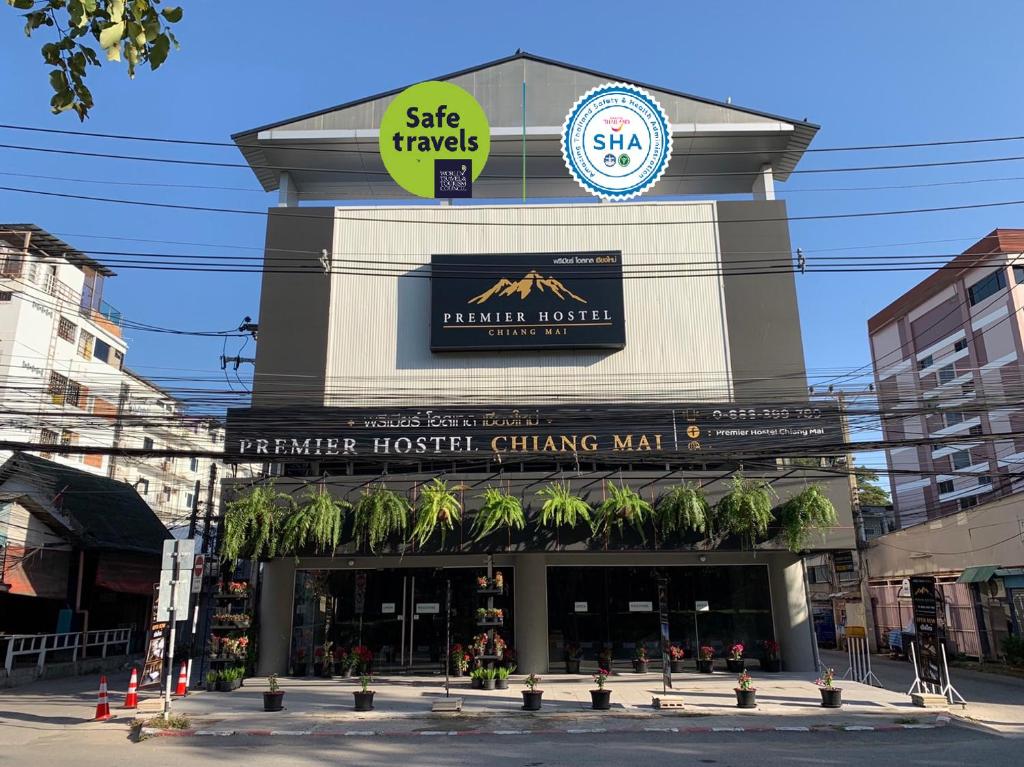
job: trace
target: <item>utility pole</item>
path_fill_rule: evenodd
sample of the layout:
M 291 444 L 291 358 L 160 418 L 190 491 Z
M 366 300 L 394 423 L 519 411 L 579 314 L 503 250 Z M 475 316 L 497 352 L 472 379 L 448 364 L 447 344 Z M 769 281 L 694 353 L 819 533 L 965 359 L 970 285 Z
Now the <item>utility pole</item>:
M 205 678 L 207 661 L 206 644 L 206 638 L 209 634 L 211 605 L 213 601 L 212 592 L 212 579 L 208 578 L 204 572 L 198 603 L 197 640 L 197 650 L 199 658 L 199 672 L 196 680 L 201 681 Z M 212 563 L 215 555 L 216 545 L 211 534 L 211 530 L 217 474 L 217 466 L 216 461 L 211 460 L 203 528 L 201 549 L 206 556 L 206 563 Z M 197 520 L 198 510 L 193 513 L 193 520 Z M 196 498 L 198 498 L 198 480 Z
M 115 419 L 113 434 L 112 446 L 115 451 L 120 447 L 120 443 L 123 430 L 123 420 L 129 394 L 129 388 L 127 383 L 122 381 L 120 389 Z M 108 474 L 109 478 L 114 478 L 117 460 L 117 456 L 112 453 L 109 463 Z

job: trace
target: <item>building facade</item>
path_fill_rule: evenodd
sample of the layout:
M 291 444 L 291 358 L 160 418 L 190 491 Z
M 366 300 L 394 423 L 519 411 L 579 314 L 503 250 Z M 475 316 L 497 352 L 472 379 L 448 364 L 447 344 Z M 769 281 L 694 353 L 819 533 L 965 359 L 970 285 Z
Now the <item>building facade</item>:
M 501 634 L 522 672 L 546 672 L 578 645 L 586 663 L 625 663 L 642 647 L 658 646 L 658 582 L 666 583 L 670 634 L 691 655 L 704 642 L 721 652 L 733 642 L 779 641 L 787 669 L 814 669 L 813 641 L 802 560 L 772 535 L 752 547 L 733 537 L 676 539 L 649 528 L 594 537 L 582 529 L 548 531 L 538 522 L 541 488 L 555 480 L 598 507 L 616 487 L 628 486 L 651 502 L 685 479 L 699 483 L 713 504 L 740 472 L 767 479 L 782 500 L 800 491 L 814 474 L 838 510 L 839 524 L 811 546 L 827 550 L 854 546 L 848 480 L 788 464 L 776 456 L 845 453 L 836 413 L 808 400 L 793 270 L 760 268 L 791 253 L 784 203 L 773 199 L 773 184 L 786 178 L 817 127 L 648 85 L 671 119 L 678 149 L 652 197 L 633 202 L 588 204 L 558 156 L 558 133 L 569 108 L 589 87 L 618 78 L 523 54 L 441 78 L 469 90 L 489 115 L 493 155 L 473 188 L 490 203 L 399 205 L 404 192 L 388 179 L 375 146 L 380 117 L 396 91 L 239 134 L 235 138 L 265 188 L 281 191 L 281 206 L 269 212 L 252 408 L 229 412 L 225 447 L 229 460 L 264 461 L 282 493 L 326 492 L 350 502 L 382 485 L 415 503 L 437 477 L 457 492 L 466 516 L 447 533 L 416 545 L 392 541 L 375 552 L 347 530 L 334 556 L 276 558 L 264 565 L 259 618 L 260 673 L 294 671 L 328 645 L 369 647 L 379 671 L 442 668 L 450 593 L 452 642 L 468 645 L 476 632 L 477 578 L 503 573 Z M 486 487 L 520 498 L 527 516 L 525 529 L 480 539 L 470 527 Z M 299 201 L 362 200 L 361 204 L 296 207 Z M 741 191 L 753 198 L 729 202 L 714 197 Z M 528 205 L 519 199 L 524 182 L 532 194 Z M 293 152 L 295 144 L 332 151 Z M 664 200 L 685 193 L 702 199 Z
M 172 395 L 133 371 L 126 369 L 120 403 L 122 415 L 116 427 L 115 442 L 118 447 L 204 453 L 208 455 L 155 458 L 118 455 L 111 463 L 111 476 L 133 486 L 163 522 L 173 531 L 189 528 L 193 515 L 203 520 L 212 481 L 214 503 L 219 499 L 221 478 L 253 476 L 250 464 L 225 464 L 208 456 L 223 449 L 224 425 L 219 419 L 189 415 L 184 404 Z
M 1019 407 L 1022 377 L 1022 295 L 1016 288 L 1024 279 L 1024 230 L 997 229 L 872 317 L 868 325 L 885 440 L 921 440 L 921 444 L 887 451 L 897 525 L 902 527 L 963 510 L 1018 491 L 1022 482 L 1017 466 L 1024 457 L 1024 439 L 1018 436 L 1024 426 L 1024 410 Z M 977 439 L 994 435 L 1007 435 L 1001 439 Z
M 116 417 L 127 345 L 122 337 L 120 313 L 103 299 L 104 281 L 115 273 L 74 248 L 32 224 L 0 225 L 0 380 L 4 389 L 0 407 L 5 415 L 0 434 L 5 439 L 26 443 L 112 447 L 114 434 L 108 419 Z M 109 456 L 65 454 L 55 451 L 44 457 L 97 474 L 110 474 Z M 10 451 L 3 451 L 0 457 L 10 457 Z

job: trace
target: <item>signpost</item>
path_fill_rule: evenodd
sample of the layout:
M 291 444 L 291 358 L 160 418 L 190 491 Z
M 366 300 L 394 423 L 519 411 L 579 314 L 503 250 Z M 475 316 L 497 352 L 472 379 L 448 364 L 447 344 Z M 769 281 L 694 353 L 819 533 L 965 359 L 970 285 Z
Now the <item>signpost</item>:
M 935 578 L 931 576 L 911 576 L 910 581 L 911 599 L 918 651 L 917 655 L 918 675 L 921 681 L 934 685 L 942 685 L 940 665 L 941 661 Z
M 166 716 L 170 709 L 175 643 L 176 625 L 178 621 L 186 619 L 190 592 L 193 581 L 193 571 L 195 548 L 195 540 L 168 539 L 163 542 L 161 577 L 159 581 L 155 628 L 160 622 L 169 626 L 169 634 L 164 649 L 166 659 L 165 668 L 165 690 L 163 712 Z M 154 636 L 151 640 L 151 652 L 156 650 Z
M 670 640 L 669 617 L 667 590 L 667 578 L 660 576 L 657 580 L 657 589 L 661 644 L 661 649 L 663 668 L 663 693 L 673 686 L 671 674 L 670 655 Z

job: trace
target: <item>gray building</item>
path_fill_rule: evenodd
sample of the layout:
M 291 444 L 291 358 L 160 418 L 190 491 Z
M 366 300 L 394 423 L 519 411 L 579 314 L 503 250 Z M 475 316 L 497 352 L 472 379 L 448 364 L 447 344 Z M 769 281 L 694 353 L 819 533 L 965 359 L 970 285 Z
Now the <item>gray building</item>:
M 491 156 L 474 186 L 474 203 L 410 205 L 385 171 L 377 149 L 378 124 L 397 90 L 237 134 L 236 141 L 265 189 L 280 191 L 280 204 L 268 217 L 252 409 L 229 413 L 226 450 L 238 459 L 267 462 L 278 489 L 296 493 L 312 483 L 354 503 L 367 488 L 384 485 L 416 502 L 426 484 L 439 475 L 455 487 L 468 516 L 445 539 L 418 546 L 391 542 L 376 554 L 349 535 L 333 556 L 274 559 L 265 565 L 261 599 L 260 672 L 294 672 L 326 645 L 369 647 L 377 670 L 440 669 L 444 657 L 446 588 L 452 584 L 452 641 L 468 646 L 478 630 L 476 578 L 503 571 L 501 634 L 522 672 L 545 672 L 578 645 L 585 663 L 627 663 L 641 646 L 660 642 L 657 583 L 665 579 L 671 641 L 688 649 L 778 640 L 788 670 L 815 668 L 802 559 L 772 535 L 750 546 L 731 536 L 664 536 L 654 527 L 596 538 L 581 530 L 550 531 L 537 524 L 540 487 L 557 480 L 598 506 L 616 486 L 627 485 L 651 502 L 684 480 L 699 482 L 713 503 L 739 471 L 768 480 L 782 500 L 806 487 L 808 468 L 789 467 L 778 455 L 843 453 L 839 424 L 828 409 L 808 400 L 785 202 L 774 200 L 774 182 L 785 181 L 818 127 L 637 82 L 659 101 L 670 121 L 675 147 L 669 168 L 647 198 L 600 205 L 585 195 L 566 170 L 558 145 L 568 110 L 589 88 L 621 79 L 523 53 L 443 77 L 471 92 L 490 118 Z M 468 523 L 487 486 L 519 497 L 527 513 L 526 530 L 475 540 Z M 854 541 L 847 480 L 826 475 L 821 481 L 840 518 L 814 549 L 850 549 Z M 492 301 L 486 282 L 520 291 L 513 304 Z M 533 301 L 543 301 L 533 323 L 524 319 Z M 607 333 L 607 344 L 575 343 Z M 741 192 L 751 199 L 718 200 Z

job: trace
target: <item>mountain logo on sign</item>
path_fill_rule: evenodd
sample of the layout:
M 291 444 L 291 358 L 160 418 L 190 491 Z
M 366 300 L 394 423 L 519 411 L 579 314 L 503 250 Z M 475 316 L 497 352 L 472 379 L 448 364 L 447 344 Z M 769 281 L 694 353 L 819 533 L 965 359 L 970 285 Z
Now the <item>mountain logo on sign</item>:
M 546 290 L 551 292 L 554 296 L 563 301 L 570 298 L 584 304 L 588 303 L 585 299 L 575 294 L 555 277 L 546 277 L 534 270 L 530 270 L 522 279 L 513 281 L 503 277 L 487 290 L 467 301 L 471 304 L 482 304 L 495 297 L 508 297 L 518 294 L 520 299 L 525 300 L 535 290 L 541 294 Z

